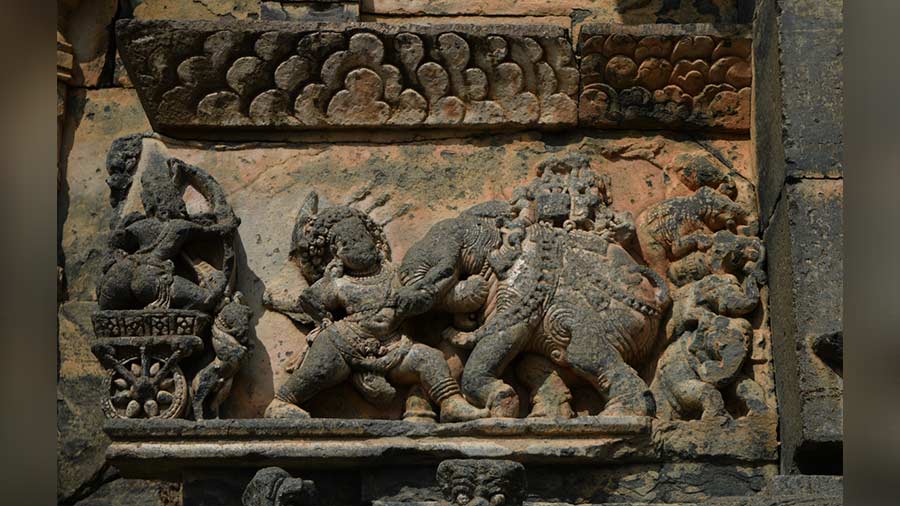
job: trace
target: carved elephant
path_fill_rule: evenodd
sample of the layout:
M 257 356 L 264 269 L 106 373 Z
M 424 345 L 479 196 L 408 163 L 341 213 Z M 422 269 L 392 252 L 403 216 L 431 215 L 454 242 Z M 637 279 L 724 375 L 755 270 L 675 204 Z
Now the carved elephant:
M 474 332 L 458 336 L 455 343 L 473 347 L 462 376 L 463 391 L 476 405 L 489 407 L 492 416 L 513 417 L 520 411 L 515 390 L 500 379 L 506 368 L 521 352 L 530 351 L 549 357 L 555 363 L 570 369 L 593 385 L 607 400 L 605 415 L 651 415 L 655 412 L 654 402 L 644 381 L 632 367 L 644 360 L 654 347 L 661 317 L 669 303 L 668 289 L 664 280 L 650 269 L 640 265 L 617 243 L 608 241 L 592 231 L 568 230 L 542 222 L 528 226 L 519 257 L 501 277 L 496 313 Z
M 742 282 L 733 274 L 709 274 L 676 290 L 673 295 L 672 316 L 667 324 L 666 335 L 672 342 L 661 356 L 651 389 L 657 402 L 659 417 L 665 419 L 685 419 L 729 416 L 722 392 L 726 387 L 734 387 L 737 399 L 743 402 L 749 412 L 761 412 L 767 409 L 762 388 L 750 378 L 741 378 L 743 367 L 749 355 L 753 327 L 743 316 L 750 314 L 759 305 L 760 295 L 754 267 Z

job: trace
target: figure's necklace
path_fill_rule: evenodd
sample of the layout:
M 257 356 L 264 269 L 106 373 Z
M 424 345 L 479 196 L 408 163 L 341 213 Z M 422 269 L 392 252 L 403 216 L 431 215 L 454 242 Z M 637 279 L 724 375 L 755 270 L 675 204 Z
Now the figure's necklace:
M 353 279 L 355 283 L 364 284 L 376 284 L 384 281 L 384 279 L 392 274 L 392 271 L 380 265 L 376 265 L 373 269 L 365 272 L 344 271 L 344 275 Z

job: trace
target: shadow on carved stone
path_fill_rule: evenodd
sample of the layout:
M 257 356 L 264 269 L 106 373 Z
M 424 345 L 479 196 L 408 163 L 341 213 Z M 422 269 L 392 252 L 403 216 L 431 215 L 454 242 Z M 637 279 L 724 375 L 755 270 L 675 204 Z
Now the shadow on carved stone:
M 244 490 L 242 497 L 242 506 L 320 506 L 316 489 L 314 482 L 293 477 L 286 471 L 277 467 L 268 467 L 258 471 Z

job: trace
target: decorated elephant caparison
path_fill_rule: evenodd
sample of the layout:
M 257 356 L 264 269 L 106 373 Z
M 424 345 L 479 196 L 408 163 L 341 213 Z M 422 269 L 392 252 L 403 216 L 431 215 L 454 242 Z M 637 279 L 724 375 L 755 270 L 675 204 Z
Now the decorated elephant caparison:
M 511 211 L 517 218 L 506 221 L 502 231 L 503 241 L 488 257 L 492 270 L 500 280 L 495 309 L 482 326 L 470 333 L 459 332 L 450 339 L 457 346 L 472 348 L 462 375 L 462 391 L 477 405 L 489 408 L 492 416 L 515 417 L 519 412 L 519 400 L 513 388 L 499 379 L 508 365 L 524 350 L 538 353 L 583 377 L 608 400 L 603 414 L 652 415 L 656 408 L 646 384 L 633 368 L 653 350 L 661 317 L 670 301 L 666 282 L 649 268 L 639 265 L 618 242 L 631 223 L 609 211 L 604 181 L 591 171 L 585 157 L 571 157 L 563 160 L 553 159 L 538 167 L 538 179 L 516 191 Z M 407 270 L 416 268 L 404 261 Z

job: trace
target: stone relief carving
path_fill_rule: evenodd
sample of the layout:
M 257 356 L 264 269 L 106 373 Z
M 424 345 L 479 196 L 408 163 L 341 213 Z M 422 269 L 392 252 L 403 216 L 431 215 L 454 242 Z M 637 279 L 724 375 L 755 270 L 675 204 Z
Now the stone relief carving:
M 443 506 L 522 506 L 527 488 L 525 470 L 521 463 L 505 460 L 455 459 L 442 461 L 438 467 L 436 476 L 444 501 L 437 503 Z
M 489 407 L 493 416 L 518 416 L 519 400 L 513 388 L 499 379 L 508 364 L 525 350 L 539 354 L 585 378 L 610 400 L 606 414 L 653 414 L 652 400 L 644 383 L 629 363 L 641 361 L 652 348 L 660 319 L 669 302 L 666 282 L 657 274 L 637 263 L 617 241 L 629 228 L 628 217 L 614 215 L 607 207 L 606 185 L 590 169 L 585 158 L 575 157 L 564 160 L 550 160 L 538 168 L 538 177 L 529 185 L 515 191 L 511 208 L 514 217 L 503 226 L 504 243 L 489 260 L 500 282 L 494 311 L 479 328 L 469 333 L 457 333 L 450 339 L 456 345 L 472 349 L 462 375 L 463 390 L 477 405 Z
M 134 76 L 153 123 L 161 127 L 210 126 L 219 125 L 227 127 L 268 126 L 299 129 L 381 126 L 410 126 L 575 124 L 577 113 L 575 100 L 579 77 L 567 31 L 554 27 L 527 27 L 450 25 L 442 28 L 422 26 L 397 27 L 372 23 L 348 25 L 261 23 L 253 26 L 128 20 L 117 24 L 117 31 L 130 75 Z
M 508 126 L 550 127 L 575 124 L 604 128 L 704 129 L 737 132 L 749 131 L 752 76 L 750 56 L 751 40 L 739 29 L 716 29 L 702 25 L 641 27 L 592 23 L 583 24 L 576 51 L 567 30 L 551 25 L 491 25 L 399 26 L 370 23 L 317 24 L 262 21 L 249 24 L 165 21 L 120 20 L 116 32 L 124 61 L 155 129 L 176 135 L 189 129 L 217 128 L 221 131 L 241 131 L 244 136 L 270 131 L 364 128 L 373 126 L 470 128 Z
M 312 192 L 297 217 L 292 238 L 291 259 L 297 263 L 310 286 L 301 293 L 292 312 L 304 312 L 317 326 L 307 335 L 309 348 L 265 412 L 267 417 L 308 417 L 308 413 L 299 406 L 323 390 L 337 385 L 348 379 L 367 400 L 376 404 L 389 402 L 397 394 L 394 384 L 419 385 L 430 400 L 439 407 L 441 421 L 463 421 L 486 417 L 488 411 L 476 409 L 464 399 L 444 357 L 440 351 L 410 338 L 411 333 L 405 321 L 412 308 L 420 306 L 417 293 L 400 285 L 395 268 L 389 264 L 390 250 L 381 227 L 363 212 L 348 206 L 332 206 L 319 209 L 318 196 Z
M 582 30 L 579 43 L 581 86 L 579 105 L 579 120 L 581 124 L 624 127 L 654 126 L 672 128 L 709 128 L 733 131 L 749 130 L 751 85 L 750 39 L 737 36 L 684 33 L 631 33 L 612 25 L 588 25 Z
M 765 413 L 768 409 L 763 388 L 745 373 L 745 366 L 750 359 L 754 333 L 752 324 L 746 319 L 760 304 L 760 287 L 765 284 L 765 248 L 757 237 L 735 234 L 734 230 L 753 231 L 755 225 L 746 226 L 749 213 L 731 200 L 737 195 L 733 185 L 719 183 L 721 177 L 710 177 L 692 196 L 669 199 L 648 210 L 638 230 L 649 260 L 659 262 L 664 255 L 669 262 L 667 277 L 676 288 L 673 293 L 673 308 L 665 330 L 668 346 L 660 358 L 651 387 L 659 409 L 657 415 L 663 419 L 685 419 L 730 416 L 723 394 L 726 390 L 739 405 L 737 413 Z M 717 186 L 719 191 L 712 190 L 709 186 Z
M 472 459 L 452 459 L 441 461 L 437 468 L 435 477 L 441 496 L 437 502 L 420 503 L 416 502 L 409 504 L 430 504 L 436 506 L 523 506 L 527 487 L 525 467 L 520 463 L 506 460 Z M 293 476 L 286 470 L 276 467 L 268 467 L 258 471 L 243 491 L 241 503 L 245 506 L 317 506 L 323 503 L 314 482 Z
M 277 467 L 268 467 L 258 471 L 244 490 L 242 497 L 242 506 L 316 506 L 320 504 L 315 484 L 313 481 L 293 477 L 286 471 Z
M 98 341 L 91 349 L 109 372 L 109 397 L 103 404 L 109 417 L 140 418 L 176 418 L 188 415 L 189 398 L 195 419 L 218 417 L 218 407 L 227 395 L 246 349 L 246 335 L 249 329 L 250 311 L 234 288 L 234 239 L 239 222 L 218 183 L 203 170 L 173 158 L 166 158 L 157 152 L 150 153 L 141 177 L 140 199 L 143 210 L 124 213 L 124 201 L 140 156 L 140 136 L 114 143 L 108 164 L 111 205 L 117 210 L 109 239 L 110 253 L 97 288 L 99 310 L 92 319 Z M 183 195 L 188 186 L 202 197 L 210 210 L 189 214 Z M 183 360 L 202 351 L 199 361 L 183 369 Z
M 349 206 L 318 207 L 318 197 L 312 192 L 295 223 L 291 255 L 309 284 L 296 301 L 267 301 L 270 307 L 317 325 L 308 335 L 309 348 L 268 409 L 267 416 L 308 416 L 299 406 L 316 394 L 349 379 L 366 400 L 378 405 L 397 396 L 395 385 L 421 383 L 407 397 L 407 420 L 425 421 L 435 418 L 429 399 L 440 407 L 441 421 L 494 417 L 573 417 L 572 386 L 588 385 L 604 403 L 600 415 L 658 416 L 665 419 L 688 419 L 761 413 L 768 409 L 764 390 L 750 375 L 755 328 L 749 320 L 760 302 L 765 254 L 749 209 L 737 201 L 735 177 L 707 166 L 702 157 L 677 157 L 672 170 L 691 193 L 670 197 L 645 210 L 635 221 L 629 213 L 613 212 L 608 178 L 592 171 L 588 158 L 572 155 L 543 161 L 532 181 L 513 190 L 511 200 L 480 203 L 432 226 L 422 239 L 412 245 L 396 269 L 390 262 L 390 249 L 381 227 L 365 213 Z M 517 387 L 529 394 L 524 406 Z M 655 364 L 655 374 L 645 375 L 649 364 Z M 445 325 L 435 333 L 424 328 Z

